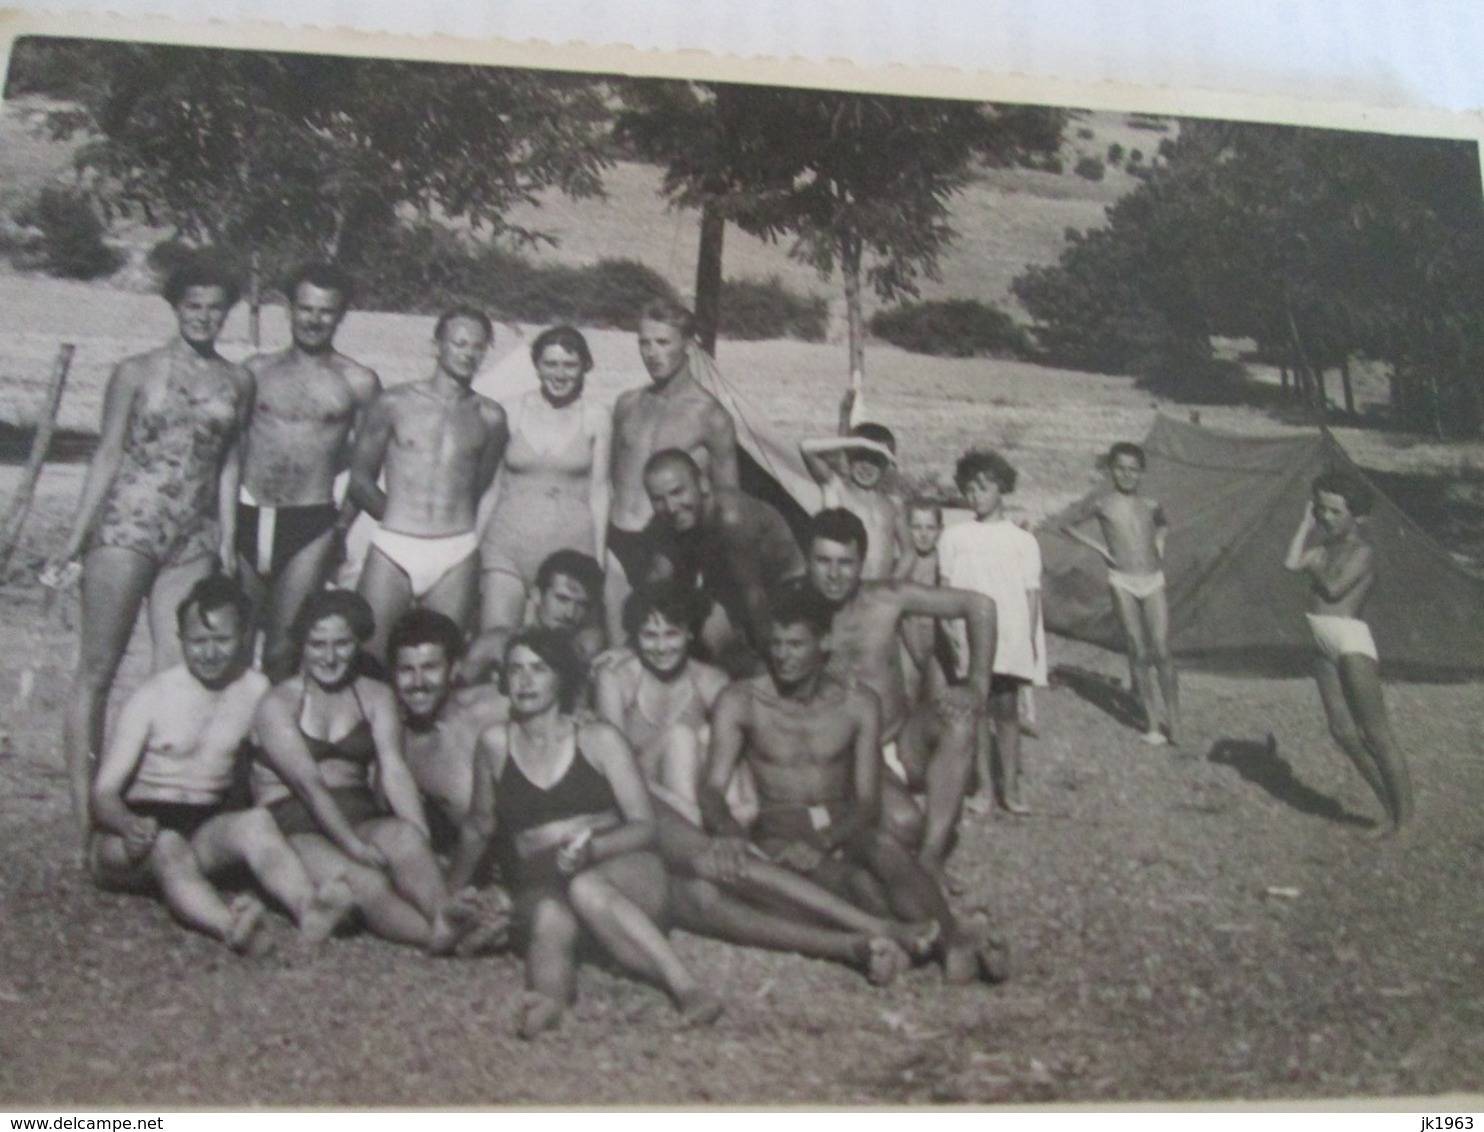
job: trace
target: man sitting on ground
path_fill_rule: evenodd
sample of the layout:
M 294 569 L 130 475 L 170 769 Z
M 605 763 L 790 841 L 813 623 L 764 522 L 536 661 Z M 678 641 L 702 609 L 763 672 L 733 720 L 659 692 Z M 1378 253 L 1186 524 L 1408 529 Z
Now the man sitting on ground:
M 596 559 L 580 551 L 564 548 L 551 553 L 539 566 L 535 580 L 535 596 L 526 618 L 526 628 L 531 626 L 570 631 L 579 659 L 590 665 L 604 649 L 606 641 L 601 605 L 603 590 L 603 573 Z M 459 669 L 459 678 L 467 683 L 491 680 L 514 630 L 497 626 L 473 640 Z
M 751 768 L 760 804 L 751 839 L 768 857 L 869 910 L 906 921 L 934 920 L 939 926 L 945 980 L 966 983 L 977 974 L 994 983 L 1007 977 L 1005 945 L 990 935 L 987 922 L 962 923 L 952 914 L 940 884 L 896 840 L 880 830 L 880 703 L 875 694 L 858 682 L 841 680 L 827 669 L 831 649 L 830 608 L 811 589 L 795 584 L 774 595 L 768 644 L 769 673 L 729 685 L 714 709 L 707 775 L 699 800 L 706 826 L 718 839 L 714 854 L 717 874 L 724 882 L 747 867 L 747 834 L 731 814 L 723 793 L 740 761 Z
M 106 748 L 92 791 L 93 830 L 89 857 L 94 876 L 104 887 L 133 887 L 153 880 L 173 914 L 188 926 L 218 938 L 242 954 L 261 950 L 264 907 L 257 897 L 244 891 L 227 902 L 207 878 L 231 867 L 244 865 L 265 890 L 293 915 L 306 942 L 321 943 L 353 908 L 354 896 L 342 877 L 330 877 L 318 889 L 266 809 L 227 809 L 224 802 L 235 779 L 259 700 L 268 689 L 267 678 L 246 666 L 247 599 L 232 581 L 218 574 L 199 581 L 176 610 L 184 661 L 147 679 L 125 703 Z

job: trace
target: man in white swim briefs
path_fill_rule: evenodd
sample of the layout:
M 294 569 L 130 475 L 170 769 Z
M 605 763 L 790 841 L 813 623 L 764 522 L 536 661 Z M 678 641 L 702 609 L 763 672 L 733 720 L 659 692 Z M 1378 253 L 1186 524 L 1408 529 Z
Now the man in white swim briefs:
M 477 309 L 459 306 L 444 312 L 435 326 L 436 366 L 429 379 L 384 390 L 370 405 L 356 440 L 351 466 L 351 499 L 381 523 L 373 538 L 357 588 L 375 612 L 375 631 L 366 648 L 376 659 L 385 663 L 387 634 L 401 613 L 413 602 L 449 615 L 466 635 L 474 623 L 479 604 L 478 536 L 475 531 L 477 503 L 492 481 L 509 437 L 504 409 L 469 388 L 494 334 L 489 317 Z M 385 491 L 377 480 L 385 473 Z
M 1374 504 L 1374 491 L 1359 477 L 1340 471 L 1318 476 L 1313 483 L 1313 498 L 1291 540 L 1284 566 L 1309 578 L 1311 593 L 1308 619 L 1316 646 L 1315 675 L 1332 737 L 1353 762 L 1387 812 L 1387 833 L 1398 831 L 1412 813 L 1413 799 L 1407 764 L 1395 738 L 1385 706 L 1376 648 L 1369 627 L 1361 617 L 1375 579 L 1374 550 L 1360 529 L 1359 520 Z
M 1177 742 L 1179 730 L 1179 681 L 1168 643 L 1169 616 L 1163 567 L 1169 523 L 1161 504 L 1138 493 L 1147 460 L 1141 447 L 1128 441 L 1113 444 L 1105 458 L 1112 489 L 1064 516 L 1061 532 L 1095 550 L 1108 564 L 1108 579 L 1116 610 L 1125 635 L 1133 684 L 1146 714 L 1145 740 L 1154 746 Z M 1102 542 L 1075 528 L 1078 523 L 1095 517 L 1100 527 Z

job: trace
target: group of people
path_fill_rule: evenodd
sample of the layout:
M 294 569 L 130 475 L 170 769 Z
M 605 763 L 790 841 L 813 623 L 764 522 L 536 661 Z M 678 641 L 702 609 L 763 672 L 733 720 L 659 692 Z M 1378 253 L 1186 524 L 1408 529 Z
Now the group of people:
M 802 521 L 741 490 L 735 422 L 695 376 L 699 358 L 688 311 L 659 299 L 642 309 L 637 343 L 650 383 L 621 395 L 611 413 L 583 395 L 593 358 L 579 330 L 554 326 L 531 343 L 538 388 L 502 406 L 471 388 L 494 334 L 484 312 L 458 305 L 436 320 L 431 376 L 392 388 L 334 346 L 353 288 L 334 266 L 310 265 L 287 283 L 292 344 L 236 366 L 215 351 L 237 285 L 201 262 L 166 282 L 179 333 L 164 347 L 119 363 L 106 390 L 99 446 L 53 578 L 81 564 L 82 649 L 64 726 L 69 781 L 86 861 L 101 884 L 155 886 L 180 920 L 247 953 L 264 946 L 265 903 L 251 890 L 227 897 L 210 878 L 240 865 L 315 944 L 355 917 L 376 935 L 439 955 L 475 955 L 511 941 L 525 956 L 527 988 L 516 1025 L 529 1038 L 557 1025 L 572 998 L 579 942 L 588 936 L 613 960 L 664 988 L 688 1023 L 712 1022 L 723 1005 L 672 949 L 665 927 L 848 962 L 883 984 L 914 963 L 936 960 L 952 983 L 1006 978 L 1006 947 L 985 916 L 953 908 L 948 864 L 966 801 L 979 790 L 1010 813 L 1024 813 L 1020 757 L 1025 691 L 1046 679 L 1037 540 L 1004 513 L 1016 470 L 995 451 L 966 452 L 955 475 L 974 518 L 946 527 L 937 504 L 902 500 L 888 487 L 896 440 L 881 424 L 853 424 L 847 395 L 838 435 L 800 445 L 825 505 Z M 1372 570 L 1349 486 L 1325 482 L 1289 558 L 1314 581 L 1324 700 L 1339 738 L 1399 825 L 1411 803 L 1373 666 L 1333 621 L 1359 617 Z M 1150 742 L 1178 741 L 1178 685 L 1167 651 L 1161 567 L 1167 518 L 1137 491 L 1143 453 L 1123 444 L 1111 454 L 1112 491 L 1095 510 L 1114 595 L 1129 632 L 1134 684 L 1148 710 Z M 104 732 L 108 695 L 140 611 L 147 603 L 153 670 Z M 347 531 L 362 511 L 377 521 L 362 563 L 345 563 Z

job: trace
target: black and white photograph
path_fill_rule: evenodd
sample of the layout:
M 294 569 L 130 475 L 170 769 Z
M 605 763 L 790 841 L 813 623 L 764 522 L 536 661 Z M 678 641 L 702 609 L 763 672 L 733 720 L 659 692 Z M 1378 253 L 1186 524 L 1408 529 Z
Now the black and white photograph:
M 23 33 L 9 41 L 0 136 L 0 1108 L 296 1109 L 1373 1103 L 1484 1091 L 1484 207 L 1477 119 L 1405 114 L 1214 115 L 1210 99 L 1110 90 L 1076 101 L 906 74 L 862 85 L 821 70 L 618 53 L 611 68 L 409 41 Z

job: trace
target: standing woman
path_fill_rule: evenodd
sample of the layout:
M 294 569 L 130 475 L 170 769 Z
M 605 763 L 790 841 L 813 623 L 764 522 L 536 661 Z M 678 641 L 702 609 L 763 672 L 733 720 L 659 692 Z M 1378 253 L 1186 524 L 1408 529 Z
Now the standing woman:
M 583 397 L 585 378 L 594 362 L 583 334 L 563 324 L 541 332 L 530 349 L 541 387 L 516 400 L 510 415 L 510 439 L 494 492 L 494 502 L 481 540 L 482 578 L 481 632 L 519 627 L 540 564 L 555 550 L 568 548 L 592 555 L 603 563 L 610 500 L 609 469 L 611 418 L 607 410 Z
M 64 745 L 75 820 L 85 837 L 89 819 L 88 798 L 110 690 L 142 604 L 148 597 L 153 673 L 179 662 L 181 654 L 173 620 L 175 608 L 201 577 L 234 564 L 235 506 L 240 477 L 240 440 L 251 412 L 254 386 L 249 371 L 218 356 L 215 342 L 240 291 L 236 282 L 214 266 L 200 261 L 173 272 L 162 290 L 176 316 L 178 335 L 159 349 L 123 360 L 113 371 L 106 389 L 98 448 L 86 476 L 71 534 L 59 558 L 48 568 L 54 575 L 81 557 L 82 628 L 79 661 L 64 722 Z
M 722 1012 L 722 1004 L 699 985 L 655 922 L 667 903 L 667 876 L 654 847 L 656 828 L 652 803 L 627 741 L 611 724 L 571 715 L 585 678 L 568 634 L 538 627 L 515 633 L 507 646 L 500 684 L 510 699 L 511 721 L 488 728 L 481 738 L 477 757 L 491 759 L 497 853 L 514 901 L 514 923 L 525 951 L 527 993 L 522 1003 L 517 1032 L 528 1040 L 556 1026 L 575 996 L 576 948 L 584 929 L 620 964 L 665 987 L 689 1025 L 711 1024 Z
M 1375 493 L 1362 479 L 1344 472 L 1328 472 L 1312 481 L 1312 500 L 1293 535 L 1284 565 L 1307 576 L 1312 591 L 1307 619 L 1316 646 L 1315 675 L 1332 737 L 1349 757 L 1385 809 L 1389 825 L 1383 832 L 1398 831 L 1413 812 L 1412 790 L 1407 765 L 1391 726 L 1384 701 L 1376 646 L 1362 614 L 1375 578 L 1373 548 L 1360 529 L 1359 519 L 1370 511 Z

